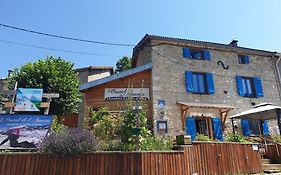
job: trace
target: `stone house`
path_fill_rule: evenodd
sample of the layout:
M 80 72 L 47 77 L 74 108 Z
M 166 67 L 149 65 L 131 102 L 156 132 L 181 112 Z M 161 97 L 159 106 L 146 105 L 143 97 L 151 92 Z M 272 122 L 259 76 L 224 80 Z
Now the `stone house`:
M 150 71 L 148 89 L 149 87 L 150 101 L 149 114 L 148 118 L 155 133 L 176 135 L 186 133 L 191 135 L 193 139 L 199 134 L 209 135 L 209 138 L 222 140 L 222 136 L 223 132 L 229 132 L 235 130 L 242 133 L 240 121 L 234 121 L 235 128 L 231 128 L 231 121 L 226 117 L 249 109 L 256 105 L 263 103 L 272 103 L 276 105 L 281 105 L 280 94 L 280 85 L 278 77 L 277 65 L 279 58 L 276 52 L 267 51 L 242 47 L 238 46 L 235 40 L 228 44 L 224 44 L 167 37 L 149 35 L 145 35 L 143 39 L 136 45 L 133 51 L 132 61 L 133 67 L 132 72 L 141 67 L 146 67 L 151 64 Z M 111 80 L 116 82 L 118 79 L 118 73 L 114 79 L 110 75 L 105 82 L 102 79 L 87 83 L 80 86 L 80 89 L 91 102 L 86 102 L 84 106 L 98 107 L 107 104 L 106 99 L 100 99 L 98 105 L 95 101 L 94 88 L 103 85 L 103 89 L 98 92 L 103 95 Z M 269 125 L 270 134 L 274 134 L 278 133 L 276 121 L 258 123 L 255 121 L 248 121 L 247 124 L 254 135 L 259 134 L 257 130 L 258 124 L 264 126 L 265 131 Z M 127 71 L 122 78 L 127 82 L 130 74 Z M 119 84 L 118 87 L 127 86 Z M 141 80 L 143 76 L 137 76 Z

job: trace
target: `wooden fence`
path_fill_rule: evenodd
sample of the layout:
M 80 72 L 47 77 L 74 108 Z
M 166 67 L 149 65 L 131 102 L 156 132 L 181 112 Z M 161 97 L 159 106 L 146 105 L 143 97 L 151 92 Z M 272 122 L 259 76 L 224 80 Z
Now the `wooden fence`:
M 258 152 L 252 150 L 252 146 L 247 144 L 204 143 L 194 143 L 193 146 L 185 146 L 182 151 L 158 152 L 99 152 L 87 154 L 78 157 L 65 159 L 37 153 L 23 154 L 0 154 L 0 175 L 78 175 L 152 175 L 186 175 L 194 173 L 203 174 L 237 174 L 258 173 L 262 171 L 260 157 Z
M 264 157 L 267 158 L 271 159 L 273 162 L 271 163 L 281 163 L 281 145 L 279 144 L 270 144 L 266 146 L 266 151 Z

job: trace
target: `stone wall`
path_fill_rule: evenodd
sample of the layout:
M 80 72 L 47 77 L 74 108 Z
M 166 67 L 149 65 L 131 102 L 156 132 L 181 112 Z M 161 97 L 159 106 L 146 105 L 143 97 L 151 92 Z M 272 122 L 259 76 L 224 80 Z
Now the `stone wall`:
M 146 61 L 150 57 L 153 64 L 152 77 L 153 107 L 155 122 L 159 117 L 159 111 L 157 103 L 159 99 L 165 100 L 166 104 L 165 114 L 168 120 L 169 134 L 180 134 L 185 132 L 182 129 L 181 112 L 180 107 L 175 104 L 178 102 L 187 102 L 227 104 L 239 108 L 229 113 L 229 115 L 235 114 L 249 109 L 253 107 L 252 103 L 259 104 L 265 102 L 273 103 L 277 105 L 281 105 L 280 96 L 278 89 L 276 72 L 274 63 L 276 58 L 262 56 L 245 53 L 238 53 L 241 54 L 247 54 L 250 58 L 250 64 L 239 64 L 238 59 L 237 52 L 224 51 L 209 48 L 211 56 L 211 61 L 203 60 L 185 59 L 182 55 L 182 50 L 183 46 L 177 46 L 181 43 L 169 44 L 161 44 L 153 43 L 152 51 L 150 56 L 146 56 Z M 215 90 L 215 95 L 202 95 L 187 93 L 186 91 L 185 78 L 185 72 L 186 70 L 202 72 L 208 72 L 213 74 Z M 262 84 L 264 93 L 264 97 L 260 98 L 248 98 L 239 96 L 237 92 L 236 75 L 247 76 L 251 77 L 260 76 L 262 80 Z M 217 61 L 221 61 L 230 68 L 226 71 L 221 65 L 217 65 Z M 230 126 L 230 121 L 227 120 L 228 131 L 233 130 Z M 215 111 L 211 111 L 216 116 L 220 115 Z M 274 133 L 277 132 L 276 127 L 274 127 Z M 237 121 L 238 127 L 240 122 Z M 154 127 L 156 127 L 156 123 L 154 123 Z M 273 121 L 274 126 L 276 122 Z

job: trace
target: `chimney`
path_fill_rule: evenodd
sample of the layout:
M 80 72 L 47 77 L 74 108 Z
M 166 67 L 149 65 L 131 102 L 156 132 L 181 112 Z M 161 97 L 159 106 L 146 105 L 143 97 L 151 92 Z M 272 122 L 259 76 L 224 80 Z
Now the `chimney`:
M 232 40 L 229 44 L 229 46 L 232 46 L 237 47 L 238 45 L 238 40 L 234 40 L 236 39 Z

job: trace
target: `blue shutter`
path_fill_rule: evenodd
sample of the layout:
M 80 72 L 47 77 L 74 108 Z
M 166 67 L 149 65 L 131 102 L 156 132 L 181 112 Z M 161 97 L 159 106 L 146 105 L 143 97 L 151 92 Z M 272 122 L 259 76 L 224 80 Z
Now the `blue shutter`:
M 194 140 L 195 140 L 196 136 L 196 130 L 195 119 L 192 117 L 186 117 L 186 134 L 191 136 L 191 139 Z
M 264 136 L 268 136 L 269 135 L 268 122 L 267 120 L 264 120 L 262 124 L 263 128 L 263 134 Z
M 191 53 L 189 48 L 183 48 L 183 57 L 186 58 L 191 58 Z
M 249 122 L 248 119 L 241 119 L 241 124 L 244 137 L 245 136 L 249 136 L 250 134 Z
M 223 139 L 222 128 L 221 119 L 219 118 L 212 118 L 213 125 L 214 137 L 214 138 L 219 140 L 221 141 L 225 140 Z
M 206 73 L 207 84 L 208 86 L 207 91 L 208 89 L 208 94 L 214 94 L 215 93 L 214 84 L 213 77 L 211 73 Z
M 253 80 L 254 78 L 254 83 L 256 95 L 256 97 L 263 97 L 264 96 L 262 86 L 261 79 L 258 77 L 254 77 Z
M 206 60 L 210 60 L 210 56 L 211 58 L 209 50 L 204 50 L 203 53 L 205 61 Z
M 236 77 L 237 85 L 238 94 L 241 96 L 244 96 L 245 95 L 244 92 L 242 81 L 242 77 L 237 75 Z
M 249 58 L 248 54 L 247 56 L 246 54 L 244 57 L 245 61 L 244 59 L 245 63 L 245 64 L 249 64 L 250 63 Z
M 185 72 L 186 80 L 186 88 L 187 92 L 191 92 L 192 94 L 193 90 L 193 81 L 192 72 L 188 71 Z

